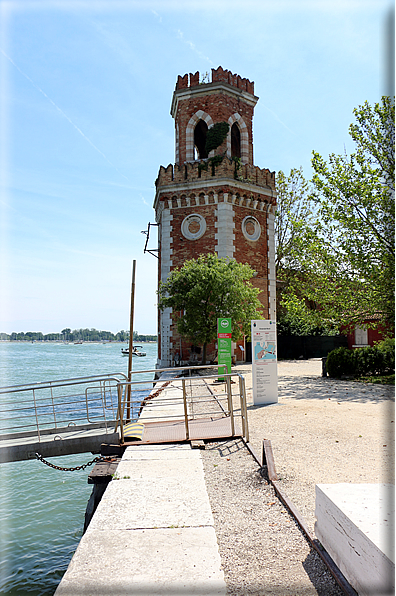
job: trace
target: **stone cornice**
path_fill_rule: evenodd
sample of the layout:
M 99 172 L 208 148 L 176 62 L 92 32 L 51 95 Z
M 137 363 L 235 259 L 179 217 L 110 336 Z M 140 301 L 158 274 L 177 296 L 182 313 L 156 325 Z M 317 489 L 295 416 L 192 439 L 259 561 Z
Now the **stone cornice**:
M 218 82 L 202 84 L 196 86 L 174 90 L 170 113 L 174 119 L 176 115 L 179 101 L 189 99 L 194 96 L 218 94 L 223 92 L 238 99 L 243 99 L 244 102 L 254 108 L 259 98 L 258 97 L 227 83 L 219 80 Z
M 276 199 L 277 193 L 270 187 L 264 187 L 227 177 L 220 178 L 216 177 L 209 182 L 206 180 L 195 180 L 190 182 L 178 183 L 172 183 L 168 185 L 161 186 L 157 189 L 153 206 L 156 211 L 158 204 L 159 196 L 165 194 L 174 194 L 180 192 L 184 192 L 189 195 L 192 192 L 207 191 L 209 185 L 212 188 L 226 186 L 240 191 L 258 194 L 264 197 L 270 197 Z

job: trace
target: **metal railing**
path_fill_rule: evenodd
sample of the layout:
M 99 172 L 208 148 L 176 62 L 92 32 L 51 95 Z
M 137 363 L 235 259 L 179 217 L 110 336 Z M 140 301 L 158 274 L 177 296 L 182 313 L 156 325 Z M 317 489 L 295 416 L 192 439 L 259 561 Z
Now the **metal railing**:
M 152 379 L 131 381 L 122 373 L 115 373 L 0 387 L 0 440 L 16 439 L 24 437 L 37 437 L 39 442 L 42 436 L 77 430 L 103 428 L 113 427 L 115 432 L 120 429 L 121 443 L 124 443 L 124 427 L 127 422 L 138 421 L 184 420 L 187 441 L 190 436 L 190 422 L 208 417 L 229 417 L 233 436 L 235 432 L 235 418 L 240 418 L 243 436 L 249 441 L 245 385 L 244 378 L 238 373 L 225 373 L 192 375 L 204 369 L 220 369 L 219 365 L 184 367 L 180 369 L 170 368 L 132 371 L 132 376 L 152 374 Z M 166 397 L 160 397 L 164 387 L 169 387 Z
M 109 373 L 109 374 L 63 379 L 4 387 L 0 387 L 0 439 L 12 439 L 22 437 L 36 436 L 40 442 L 41 436 L 86 428 L 92 428 L 105 427 L 107 433 L 107 426 L 115 423 L 117 412 L 117 383 L 127 380 L 126 374 L 120 373 Z
M 166 420 L 184 420 L 186 440 L 190 438 L 190 430 L 189 426 L 191 421 L 208 417 L 230 417 L 231 433 L 235 435 L 235 417 L 241 420 L 242 434 L 248 442 L 249 436 L 247 414 L 245 380 L 243 376 L 238 373 L 227 373 L 224 366 L 225 373 L 191 376 L 193 371 L 206 370 L 211 368 L 218 369 L 219 365 L 198 366 L 183 367 L 180 371 L 183 376 L 176 376 L 176 368 L 169 368 L 149 370 L 143 372 L 148 373 L 162 374 L 161 378 L 155 381 L 126 381 L 118 383 L 118 406 L 115 430 L 120 429 L 120 437 L 121 443 L 125 443 L 124 427 L 127 422 L 158 422 Z M 147 383 L 153 384 L 153 389 L 148 397 L 142 401 L 135 395 L 138 388 Z M 161 399 L 161 391 L 168 386 L 167 397 Z M 210 385 L 211 381 L 217 386 L 215 392 Z M 168 378 L 162 373 L 172 373 L 172 377 Z M 131 411 L 135 411 L 135 416 L 130 415 Z M 174 395 L 169 395 L 171 388 Z M 138 373 L 143 371 L 131 371 Z M 188 372 L 189 376 L 184 376 Z

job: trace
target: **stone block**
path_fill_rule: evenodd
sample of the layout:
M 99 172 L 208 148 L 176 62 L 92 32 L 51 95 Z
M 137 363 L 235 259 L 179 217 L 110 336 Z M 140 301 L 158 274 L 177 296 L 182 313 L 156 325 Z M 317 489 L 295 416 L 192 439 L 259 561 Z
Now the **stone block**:
M 316 503 L 315 512 L 317 520 L 315 524 L 315 532 L 318 539 L 352 586 L 361 596 L 382 596 L 394 594 L 394 486 L 382 484 L 343 484 L 316 485 Z

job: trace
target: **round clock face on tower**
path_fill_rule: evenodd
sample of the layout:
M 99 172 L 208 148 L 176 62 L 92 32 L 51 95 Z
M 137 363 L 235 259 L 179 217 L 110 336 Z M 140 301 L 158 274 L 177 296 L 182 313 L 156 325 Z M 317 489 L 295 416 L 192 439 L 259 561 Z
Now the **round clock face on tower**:
M 186 239 L 192 240 L 196 240 L 202 237 L 206 230 L 206 223 L 205 218 L 198 214 L 189 214 L 183 221 L 181 225 L 181 231 L 183 235 Z
M 260 224 L 256 218 L 252 216 L 248 216 L 243 219 L 242 224 L 242 232 L 245 238 L 250 241 L 256 241 L 260 238 L 261 232 L 261 228 Z

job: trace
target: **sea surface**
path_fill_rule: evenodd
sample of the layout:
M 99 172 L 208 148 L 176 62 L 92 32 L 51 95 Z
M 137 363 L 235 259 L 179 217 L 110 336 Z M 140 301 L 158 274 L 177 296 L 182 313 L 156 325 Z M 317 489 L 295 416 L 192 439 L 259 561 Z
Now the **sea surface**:
M 69 472 L 55 470 L 36 460 L 27 461 L 6 463 L 0 466 L 0 594 L 18 596 L 48 596 L 53 595 L 77 547 L 82 535 L 86 506 L 93 487 L 86 482 L 91 469 Z M 0 387 L 26 383 L 78 377 L 108 373 L 127 373 L 128 358 L 121 355 L 121 348 L 125 348 L 128 344 L 112 343 L 96 343 L 70 344 L 46 342 L 0 342 Z M 147 357 L 133 359 L 133 370 L 154 370 L 157 356 L 157 344 L 140 344 Z M 65 467 L 75 467 L 91 461 L 95 456 L 90 453 L 50 458 L 51 463 Z M 147 375 L 136 375 L 136 380 L 153 377 L 152 373 Z

